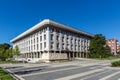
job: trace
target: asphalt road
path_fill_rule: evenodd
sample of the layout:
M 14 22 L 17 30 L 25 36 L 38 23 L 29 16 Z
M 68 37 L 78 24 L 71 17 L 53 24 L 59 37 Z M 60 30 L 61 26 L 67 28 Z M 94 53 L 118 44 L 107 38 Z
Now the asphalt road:
M 106 64 L 106 62 L 89 61 L 85 62 L 87 61 L 80 63 L 82 62 L 76 61 L 72 61 L 74 62 L 57 63 L 45 64 L 47 65 L 41 64 L 39 65 L 33 64 L 35 66 L 30 65 L 26 67 L 27 66 L 6 66 L 5 69 L 9 70 L 11 72 L 16 75 L 20 77 L 24 80 L 120 80 L 120 68 L 111 68 L 110 65 Z

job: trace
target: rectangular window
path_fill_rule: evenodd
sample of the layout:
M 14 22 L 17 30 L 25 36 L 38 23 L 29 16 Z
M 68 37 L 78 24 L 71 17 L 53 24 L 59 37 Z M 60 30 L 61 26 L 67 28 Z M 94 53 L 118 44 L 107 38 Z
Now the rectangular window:
M 40 36 L 40 41 L 42 41 L 42 36 Z
M 35 49 L 35 44 L 34 46 L 34 51 Z
M 35 37 L 34 39 L 34 45 L 35 43 Z
M 37 51 L 39 49 L 39 45 L 37 43 Z
M 69 42 L 69 38 L 67 36 L 67 44 Z
M 40 43 L 40 49 L 42 49 L 42 43 Z
M 51 32 L 54 32 L 54 28 L 53 29 L 52 27 Z
M 57 42 L 59 40 L 59 36 L 57 36 Z
M 51 34 L 51 42 L 53 39 L 53 34 Z
M 53 49 L 53 47 L 54 43 L 52 41 L 51 43 L 51 49 Z
M 29 47 L 29 52 L 30 50 L 30 45 Z
M 59 43 L 57 43 L 57 49 L 59 49 Z
M 64 49 L 64 44 L 62 44 L 62 49 Z
M 38 42 L 38 36 L 37 38 L 37 44 Z
M 44 48 L 46 48 L 46 42 L 44 42 Z
M 32 45 L 32 41 L 31 39 L 31 43 Z
M 46 35 L 44 35 L 44 40 L 46 40 Z
M 64 42 L 64 37 L 62 37 L 62 42 Z
M 71 50 L 73 50 L 73 45 L 71 45 Z

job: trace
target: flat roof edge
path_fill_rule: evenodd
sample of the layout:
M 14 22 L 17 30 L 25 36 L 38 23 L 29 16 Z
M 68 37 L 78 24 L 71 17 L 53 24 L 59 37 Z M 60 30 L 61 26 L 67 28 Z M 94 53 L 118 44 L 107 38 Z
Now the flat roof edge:
M 22 33 L 10 41 L 11 43 L 12 41 L 12 43 L 21 38 L 27 35 L 28 34 L 29 34 L 34 31 L 38 29 L 44 25 L 49 24 L 54 25 L 54 26 L 59 28 L 60 27 L 71 31 L 83 34 L 88 36 L 93 37 L 94 35 L 88 33 L 80 30 L 75 29 L 69 26 L 56 22 L 49 19 L 44 19 L 44 20 L 40 22 L 34 26 Z
M 49 19 L 44 19 L 43 21 L 39 23 L 27 30 L 16 37 L 9 42 L 13 42 L 22 37 L 26 35 L 39 28 L 45 24 L 49 24 L 50 19 L 49 21 Z

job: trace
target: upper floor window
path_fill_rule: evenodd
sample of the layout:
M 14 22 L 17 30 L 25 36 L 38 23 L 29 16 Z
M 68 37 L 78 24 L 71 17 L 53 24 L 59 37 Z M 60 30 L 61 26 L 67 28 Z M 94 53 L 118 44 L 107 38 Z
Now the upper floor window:
M 62 38 L 62 42 L 64 42 L 64 35 Z
M 51 27 L 50 32 L 54 32 L 54 28 L 52 28 Z
M 34 39 L 34 44 L 35 42 L 35 37 Z
M 42 49 L 42 43 L 40 43 L 40 49 Z
M 37 44 L 38 42 L 38 36 L 37 38 Z
M 57 43 L 57 49 L 59 49 L 59 43 Z
M 64 44 L 62 44 L 62 49 L 64 49 Z
M 40 41 L 42 41 L 42 36 L 40 36 Z
M 47 30 L 47 29 L 46 27 L 44 30 L 44 34 Z
M 44 48 L 46 48 L 46 42 L 44 42 Z
M 34 51 L 35 49 L 35 44 L 34 46 Z
M 53 34 L 51 34 L 51 40 L 53 40 Z
M 57 40 L 59 40 L 59 36 L 57 36 Z
M 44 35 L 44 40 L 46 40 L 46 35 Z
M 39 45 L 37 43 L 37 51 L 39 49 Z
M 54 43 L 52 41 L 51 43 L 51 49 L 53 49 L 53 47 Z

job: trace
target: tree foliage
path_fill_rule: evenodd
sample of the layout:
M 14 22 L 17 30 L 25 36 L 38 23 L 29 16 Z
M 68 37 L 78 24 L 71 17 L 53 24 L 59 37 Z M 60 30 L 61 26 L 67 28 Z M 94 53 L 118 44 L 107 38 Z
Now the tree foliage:
M 106 45 L 106 41 L 105 36 L 104 36 L 101 34 L 96 34 L 91 41 L 90 44 L 89 48 L 90 54 L 89 56 L 94 58 L 105 57 L 109 56 L 110 54 L 110 50 L 109 46 Z
M 0 44 L 0 56 L 1 60 L 6 60 L 7 56 L 8 56 L 7 51 L 10 47 L 10 45 L 6 43 L 2 44 Z
M 19 53 L 19 49 L 17 45 L 15 47 L 15 55 L 19 55 L 20 51 Z
M 3 49 L 7 50 L 8 49 L 10 48 L 10 45 L 6 43 L 2 44 L 0 44 L 0 48 Z
M 4 44 L 0 44 L 0 58 L 3 62 L 4 61 L 8 58 L 12 58 L 14 54 L 15 55 L 19 55 L 19 49 L 17 45 L 14 50 L 9 44 L 5 43 Z

